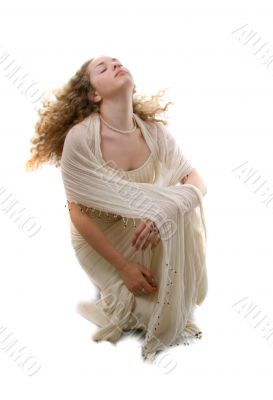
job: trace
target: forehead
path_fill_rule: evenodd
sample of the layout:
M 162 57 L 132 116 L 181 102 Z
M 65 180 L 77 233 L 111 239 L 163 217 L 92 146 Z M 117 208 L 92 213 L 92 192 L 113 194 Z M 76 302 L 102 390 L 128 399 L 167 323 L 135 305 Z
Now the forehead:
M 120 61 L 116 58 L 114 58 L 106 56 L 100 56 L 95 58 L 90 62 L 89 67 L 89 71 L 94 70 L 94 67 L 95 69 L 97 65 L 103 62 L 108 61 Z

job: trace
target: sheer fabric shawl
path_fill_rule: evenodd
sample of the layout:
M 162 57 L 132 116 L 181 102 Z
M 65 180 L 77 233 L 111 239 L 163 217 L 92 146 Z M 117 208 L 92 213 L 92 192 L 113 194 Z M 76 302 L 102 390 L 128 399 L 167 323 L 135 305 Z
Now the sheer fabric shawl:
M 206 226 L 202 202 L 203 195 L 198 188 L 190 184 L 180 185 L 179 181 L 193 169 L 185 158 L 175 139 L 163 124 L 144 121 L 136 114 L 134 115 L 155 160 L 155 180 L 154 184 L 131 182 L 124 179 L 110 163 L 102 163 L 95 155 L 100 150 L 98 138 L 100 134 L 100 121 L 98 113 L 92 113 L 80 123 L 76 124 L 69 130 L 65 139 L 61 161 L 61 172 L 67 200 L 86 206 L 117 214 L 127 218 L 148 218 L 155 223 L 160 232 L 162 245 L 162 257 L 158 266 L 161 270 L 161 279 L 158 283 L 158 297 L 148 324 L 146 334 L 142 348 L 142 354 L 144 358 L 153 358 L 158 350 L 162 350 L 178 340 L 188 337 L 187 323 L 196 305 L 200 305 L 205 299 L 207 292 L 206 249 Z M 109 327 L 99 332 L 98 339 L 106 335 Z M 164 320 L 164 325 L 158 322 Z M 134 295 L 126 288 L 130 295 Z

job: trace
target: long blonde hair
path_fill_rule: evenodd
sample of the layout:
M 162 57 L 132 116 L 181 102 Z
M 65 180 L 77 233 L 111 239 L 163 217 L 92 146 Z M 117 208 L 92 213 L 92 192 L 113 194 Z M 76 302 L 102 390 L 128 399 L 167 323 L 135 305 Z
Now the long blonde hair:
M 50 93 L 42 98 L 42 107 L 37 111 L 40 116 L 35 126 L 35 134 L 31 140 L 30 158 L 24 166 L 25 171 L 29 171 L 37 169 L 40 165 L 47 162 L 58 167 L 60 166 L 60 160 L 66 135 L 71 127 L 81 121 L 94 112 L 99 112 L 99 105 L 91 101 L 87 94 L 94 91 L 94 87 L 91 85 L 87 70 L 88 65 L 94 59 L 90 59 L 83 63 L 83 64 L 75 74 L 62 88 L 53 90 L 56 100 L 49 99 Z M 174 104 L 170 101 L 162 108 L 159 103 L 159 98 L 165 94 L 165 89 L 159 90 L 157 94 L 148 99 L 146 95 L 137 95 L 135 87 L 133 88 L 133 112 L 144 120 L 163 123 L 166 126 L 167 121 L 156 118 L 156 114 L 165 112 L 169 104 Z

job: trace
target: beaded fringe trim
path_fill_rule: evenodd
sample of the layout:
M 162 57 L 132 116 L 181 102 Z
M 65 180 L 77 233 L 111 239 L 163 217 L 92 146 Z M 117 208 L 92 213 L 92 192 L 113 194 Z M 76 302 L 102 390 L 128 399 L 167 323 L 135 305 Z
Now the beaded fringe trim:
M 169 347 L 182 345 L 186 346 L 196 342 L 197 340 L 202 338 L 202 331 L 198 331 L 197 333 L 192 333 L 195 332 L 195 331 L 189 327 L 186 327 L 180 337 L 173 343 L 168 346 Z M 150 353 L 146 351 L 146 345 L 142 346 L 142 351 L 141 353 L 143 360 L 152 361 L 154 361 L 158 353 L 159 353 L 163 350 L 164 351 L 165 349 L 159 349 L 158 351 Z
M 80 210 L 84 215 L 84 213 L 88 214 L 92 216 L 95 216 L 103 220 L 103 221 L 107 221 L 111 222 L 123 219 L 124 228 L 126 228 L 128 224 L 128 222 L 130 218 L 123 217 L 120 215 L 102 211 L 91 207 L 81 206 L 77 204 L 77 205 L 80 209 Z M 132 218 L 133 222 L 133 227 L 136 228 L 135 218 Z M 69 206 L 69 200 L 68 202 L 68 209 L 70 212 L 71 208 Z M 64 206 L 67 207 L 67 205 Z

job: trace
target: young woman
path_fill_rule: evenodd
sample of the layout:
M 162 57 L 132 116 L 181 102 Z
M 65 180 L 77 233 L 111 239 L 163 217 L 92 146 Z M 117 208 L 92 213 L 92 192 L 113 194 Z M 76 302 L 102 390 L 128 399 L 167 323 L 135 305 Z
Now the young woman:
M 118 59 L 107 56 L 99 56 L 85 62 L 79 70 L 61 90 L 55 92 L 57 101 L 46 101 L 44 110 L 39 111 L 41 117 L 36 126 L 37 137 L 33 139 L 32 157 L 26 164 L 26 170 L 37 168 L 43 161 L 53 162 L 61 168 L 69 212 L 72 244 L 80 264 L 99 291 L 99 299 L 95 302 L 79 302 L 77 309 L 82 315 L 102 328 L 92 337 L 96 340 L 117 341 L 124 330 L 140 329 L 146 334 L 145 357 L 163 349 L 188 333 L 200 337 L 201 332 L 193 320 L 194 307 L 203 301 L 207 292 L 207 280 L 205 266 L 204 238 L 197 229 L 196 236 L 181 237 L 185 229 L 184 217 L 200 205 L 201 199 L 206 193 L 206 185 L 197 171 L 186 158 L 170 133 L 165 127 L 167 121 L 156 119 L 155 115 L 165 111 L 169 103 L 163 108 L 159 106 L 159 94 L 148 101 L 144 96 L 135 96 L 135 86 L 132 74 Z M 116 196 L 113 183 L 123 182 L 130 188 L 137 187 L 138 196 L 144 192 L 146 196 L 145 204 L 151 203 L 151 208 L 138 206 L 136 197 Z M 163 212 L 179 225 L 172 239 L 162 237 L 164 230 L 160 224 Z M 112 172 L 112 179 L 107 184 L 95 179 L 96 166 L 106 166 L 107 174 Z M 170 271 L 177 273 L 175 281 L 164 275 L 163 265 L 170 266 L 162 260 L 177 264 Z M 169 287 L 173 287 L 172 304 L 162 293 L 170 293 Z M 192 242 L 200 243 L 198 257 Z M 177 220 L 177 204 L 182 216 Z M 163 307 L 174 304 L 171 312 Z M 161 298 L 163 308 L 158 309 Z M 167 247 L 171 256 L 167 259 Z M 155 325 L 156 309 L 158 318 Z M 181 310 L 177 309 L 177 304 L 181 305 Z M 175 188 L 177 183 L 183 187 Z M 181 259 L 181 250 L 185 253 Z M 194 235 L 192 227 L 189 231 Z

